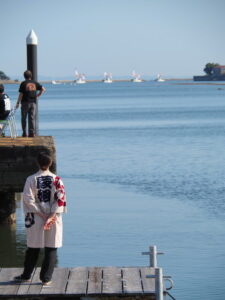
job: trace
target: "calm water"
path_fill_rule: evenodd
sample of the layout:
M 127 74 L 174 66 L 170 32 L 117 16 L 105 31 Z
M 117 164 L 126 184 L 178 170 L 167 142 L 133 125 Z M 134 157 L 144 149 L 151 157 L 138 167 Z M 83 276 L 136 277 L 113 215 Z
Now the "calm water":
M 55 137 L 57 149 L 58 172 L 64 180 L 66 186 L 68 199 L 68 214 L 64 216 L 64 247 L 59 251 L 58 266 L 99 266 L 103 265 L 124 266 L 148 265 L 148 258 L 141 255 L 141 251 L 146 251 L 149 245 L 155 245 L 166 254 L 158 258 L 158 264 L 163 267 L 165 275 L 171 275 L 176 283 L 171 293 L 178 299 L 223 300 L 225 291 L 224 281 L 225 277 L 225 228 L 224 223 L 225 203 L 225 90 L 216 86 L 178 85 L 173 82 L 157 83 L 144 82 L 139 84 L 129 83 L 115 83 L 111 84 L 93 83 L 78 86 L 68 85 L 46 85 L 47 93 L 40 99 L 40 135 L 51 135 Z M 22 266 L 25 241 L 22 212 L 18 201 L 17 220 L 17 227 L 13 229 L 6 227 L 0 228 L 0 258 L 1 266 Z M 15 104 L 18 86 L 8 86 L 7 90 Z M 20 113 L 17 112 L 18 129 Z

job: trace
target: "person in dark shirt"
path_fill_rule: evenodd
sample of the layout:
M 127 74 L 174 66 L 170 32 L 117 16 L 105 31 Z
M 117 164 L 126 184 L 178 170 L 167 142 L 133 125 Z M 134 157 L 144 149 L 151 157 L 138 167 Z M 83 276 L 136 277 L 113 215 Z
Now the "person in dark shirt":
M 9 96 L 8 95 L 4 93 L 4 85 L 2 84 L 0 84 L 0 120 L 6 120 L 9 114 L 11 109 L 11 105 Z M 3 124 L 0 124 L 0 136 L 4 135 L 3 134 L 2 129 L 3 131 Z
M 25 80 L 20 85 L 19 90 L 19 94 L 16 106 L 17 109 L 21 103 L 21 123 L 23 132 L 22 136 L 27 138 L 27 129 L 26 131 L 27 123 L 27 115 L 28 117 L 28 131 L 29 137 L 34 137 L 35 135 L 35 123 L 36 105 L 37 99 L 45 92 L 45 88 L 39 83 L 33 80 L 32 79 L 32 72 L 28 70 L 24 72 L 24 76 Z

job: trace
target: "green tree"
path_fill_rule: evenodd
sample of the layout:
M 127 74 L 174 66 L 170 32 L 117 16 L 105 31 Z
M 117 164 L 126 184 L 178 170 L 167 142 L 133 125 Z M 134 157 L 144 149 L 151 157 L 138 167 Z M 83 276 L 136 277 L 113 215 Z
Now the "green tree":
M 208 63 L 205 65 L 204 72 L 208 75 L 212 75 L 212 71 L 214 67 L 218 67 L 220 65 L 217 63 Z
M 10 80 L 10 78 L 2 71 L 0 71 L 0 80 Z

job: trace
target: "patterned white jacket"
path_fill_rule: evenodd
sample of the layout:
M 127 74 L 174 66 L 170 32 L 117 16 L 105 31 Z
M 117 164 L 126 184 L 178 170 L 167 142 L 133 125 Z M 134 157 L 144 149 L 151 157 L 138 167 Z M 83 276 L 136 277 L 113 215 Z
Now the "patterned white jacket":
M 61 213 L 66 212 L 66 198 L 64 186 L 62 180 L 57 176 L 48 170 L 44 171 L 40 170 L 38 172 L 28 177 L 25 184 L 23 194 L 23 205 L 25 216 L 25 225 L 27 233 L 27 246 L 33 248 L 37 248 L 50 247 L 57 248 L 62 246 L 62 222 Z M 56 221 L 54 225 L 52 225 L 50 230 L 44 230 L 44 226 L 45 220 L 38 215 L 39 212 L 46 214 L 46 216 L 52 213 L 56 213 Z

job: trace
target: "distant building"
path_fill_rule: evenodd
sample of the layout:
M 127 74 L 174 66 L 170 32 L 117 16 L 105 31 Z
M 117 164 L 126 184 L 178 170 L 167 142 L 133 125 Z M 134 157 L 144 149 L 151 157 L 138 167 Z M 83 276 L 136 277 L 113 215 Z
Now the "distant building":
M 210 75 L 198 76 L 194 76 L 193 79 L 195 81 L 225 81 L 225 66 L 220 66 L 222 65 L 215 67 L 212 69 L 212 74 Z
M 225 66 L 216 66 L 218 67 L 214 67 L 212 71 L 213 75 L 212 73 L 213 76 L 218 76 L 225 75 Z

